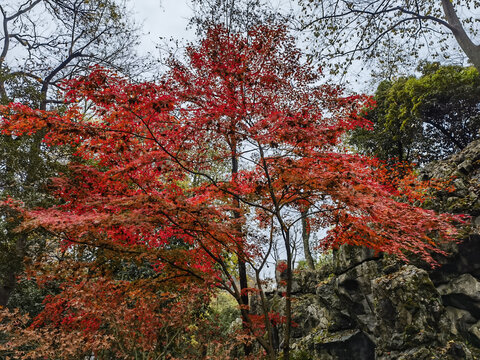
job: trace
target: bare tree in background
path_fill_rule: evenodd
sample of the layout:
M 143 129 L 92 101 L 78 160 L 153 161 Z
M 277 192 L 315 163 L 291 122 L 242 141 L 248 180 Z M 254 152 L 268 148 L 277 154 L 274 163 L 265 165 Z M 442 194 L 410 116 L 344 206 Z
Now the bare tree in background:
M 40 109 L 45 109 L 48 104 L 56 101 L 54 91 L 62 80 L 83 74 L 92 66 L 99 65 L 126 72 L 135 71 L 134 67 L 139 65 L 133 51 L 138 39 L 134 26 L 127 18 L 124 5 L 112 0 L 30 0 L 22 2 L 17 1 L 0 4 L 2 18 L 0 66 L 0 95 L 3 101 L 19 100 L 37 104 Z
M 480 0 L 365 0 L 361 1 L 343 0 L 331 0 L 319 1 L 299 0 L 303 14 L 300 29 L 313 35 L 314 44 L 311 49 L 313 56 L 326 60 L 339 59 L 333 62 L 333 71 L 343 71 L 356 60 L 377 60 L 382 67 L 393 73 L 397 71 L 398 65 L 410 61 L 415 63 L 418 57 L 437 58 L 444 61 L 456 54 L 450 47 L 449 40 L 454 40 L 473 65 L 480 70 L 479 8 Z

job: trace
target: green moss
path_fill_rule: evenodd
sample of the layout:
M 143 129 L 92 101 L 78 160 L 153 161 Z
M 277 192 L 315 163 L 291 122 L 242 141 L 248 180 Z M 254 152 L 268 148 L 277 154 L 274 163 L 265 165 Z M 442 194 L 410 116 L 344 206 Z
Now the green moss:
M 469 195 L 465 197 L 451 197 L 447 199 L 447 205 L 446 203 L 447 210 L 448 212 L 452 212 L 452 213 L 464 211 L 469 210 L 470 212 L 474 210 L 478 210 L 480 209 L 480 205 L 473 196 Z
M 317 343 L 323 343 L 327 340 L 329 336 L 328 331 L 322 331 L 314 337 L 314 342 Z
M 411 298 L 407 298 L 405 302 L 404 303 L 404 308 L 408 310 L 412 310 L 418 308 L 419 304 L 418 303 L 418 299 Z
M 291 355 L 291 360 L 313 360 L 313 358 L 311 354 L 306 350 L 303 349 L 301 350 L 294 351 Z

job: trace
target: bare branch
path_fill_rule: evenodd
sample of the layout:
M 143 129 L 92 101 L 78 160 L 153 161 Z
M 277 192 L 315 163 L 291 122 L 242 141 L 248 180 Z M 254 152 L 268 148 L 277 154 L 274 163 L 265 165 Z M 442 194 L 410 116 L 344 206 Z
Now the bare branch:
M 329 58 L 347 57 L 347 65 L 335 63 L 337 67 L 345 68 L 352 64 L 357 54 L 364 60 L 386 58 L 385 52 L 394 47 L 399 51 L 394 60 L 399 63 L 405 62 L 408 53 L 414 56 L 418 56 L 418 47 L 429 43 L 426 39 L 427 35 L 445 28 L 444 34 L 453 35 L 464 52 L 477 68 L 480 68 L 480 46 L 473 43 L 465 28 L 467 21 L 461 22 L 451 0 L 442 0 L 438 2 L 431 0 L 368 0 L 364 1 L 328 0 L 321 2 L 321 6 L 304 0 L 299 0 L 305 5 L 304 20 L 299 29 L 302 31 L 310 29 L 314 31 L 317 38 L 322 34 L 328 46 L 316 52 L 316 56 L 325 56 Z M 392 34 L 390 43 L 379 43 L 388 33 Z M 378 45 L 380 50 L 377 54 L 369 51 Z M 446 50 L 437 49 L 433 54 L 437 56 Z M 475 29 L 473 23 L 469 29 L 473 35 Z
M 32 9 L 42 1 L 43 0 L 35 0 L 34 2 L 28 1 L 20 6 L 18 11 L 14 14 L 8 17 L 6 17 L 7 22 L 14 19 L 31 10 Z M 30 3 L 31 4 L 27 6 L 28 3 Z M 2 13 L 4 13 L 3 10 L 2 8 Z M 26 7 L 22 9 L 25 5 Z

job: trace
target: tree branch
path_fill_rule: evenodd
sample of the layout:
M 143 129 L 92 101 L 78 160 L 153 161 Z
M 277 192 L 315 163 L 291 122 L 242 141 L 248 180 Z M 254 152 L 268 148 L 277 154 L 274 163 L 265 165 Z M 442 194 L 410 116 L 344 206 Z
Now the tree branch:
M 28 3 L 28 2 L 25 3 L 20 6 L 18 12 L 8 17 L 6 17 L 7 22 L 16 18 L 25 13 L 29 11 L 41 2 L 43 0 L 36 0 L 28 6 L 26 8 L 22 9 L 20 9 Z M 3 10 L 2 11 L 3 13 Z
M 453 4 L 451 0 L 441 0 L 444 12 L 449 25 L 449 27 L 458 43 L 467 56 L 472 62 L 475 67 L 480 71 L 480 45 L 475 45 L 466 32 L 454 8 Z

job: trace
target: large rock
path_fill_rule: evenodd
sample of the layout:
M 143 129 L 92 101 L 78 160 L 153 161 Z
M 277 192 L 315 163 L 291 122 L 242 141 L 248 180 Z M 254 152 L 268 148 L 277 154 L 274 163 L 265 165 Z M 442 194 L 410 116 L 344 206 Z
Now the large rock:
M 437 287 L 438 292 L 443 296 L 447 296 L 460 294 L 463 296 L 467 297 L 472 301 L 480 301 L 480 282 L 476 278 L 469 274 L 462 274 L 448 283 Z
M 469 349 L 464 343 L 451 341 L 442 347 L 422 346 L 401 351 L 393 351 L 382 355 L 376 356 L 376 360 L 476 360 L 478 359 Z
M 449 257 L 436 257 L 438 262 L 443 266 L 430 272 L 430 277 L 436 286 L 447 283 L 456 278 L 462 274 L 469 273 L 475 277 L 480 278 L 480 235 L 476 234 L 472 234 L 458 244 L 451 244 L 450 248 L 445 250 L 449 253 Z
M 313 294 L 309 294 L 297 298 L 293 303 L 293 322 L 297 325 L 292 328 L 292 338 L 301 338 L 306 333 L 310 333 L 315 329 L 316 331 L 321 330 L 327 330 L 333 318 L 332 311 L 327 307 L 322 305 L 317 297 Z
M 343 245 L 333 251 L 333 264 L 335 273 L 339 274 L 343 273 L 368 260 L 377 259 L 380 255 L 373 250 L 368 248 L 349 245 Z
M 480 175 L 480 140 L 476 140 L 468 145 L 463 151 L 450 157 L 447 160 L 434 162 L 426 166 L 422 174 L 423 179 L 429 179 L 433 178 L 449 180 L 450 178 L 455 188 L 454 192 L 439 192 L 437 202 L 431 204 L 436 210 L 444 212 L 467 213 L 473 216 L 474 218 L 480 215 L 480 189 L 479 185 Z
M 340 299 L 337 289 L 337 284 L 336 279 L 331 279 L 328 281 L 319 285 L 316 291 L 316 295 L 321 305 L 329 311 L 329 317 L 327 323 L 327 331 L 332 332 L 341 331 L 354 328 L 355 324 L 351 318 L 346 305 L 345 302 Z
M 314 346 L 315 353 L 316 353 L 319 360 L 329 359 L 342 360 L 349 360 L 353 359 L 360 360 L 375 360 L 375 345 L 365 334 L 358 330 L 346 330 L 334 334 L 321 337 L 319 336 Z
M 317 271 L 308 269 L 301 271 L 294 274 L 294 285 L 293 289 L 292 289 L 294 293 L 299 293 L 310 294 L 315 293 L 316 290 L 321 278 L 321 274 Z
M 474 324 L 468 329 L 469 339 L 475 346 L 480 347 L 480 321 L 478 321 L 478 322 Z
M 456 308 L 457 307 L 446 306 L 446 320 L 450 327 L 449 330 L 450 334 L 457 336 L 465 336 L 468 332 L 471 326 L 476 323 L 477 320 L 471 315 L 468 311 Z
M 293 359 L 312 360 L 375 360 L 375 346 L 371 339 L 359 330 L 354 329 L 352 330 L 346 330 L 332 334 L 322 331 L 308 335 L 300 342 L 294 345 Z
M 445 311 L 439 294 L 435 288 L 426 271 L 407 264 L 397 272 L 377 278 L 372 283 L 376 319 L 375 334 L 378 353 L 382 354 L 397 350 L 413 348 L 425 344 L 431 345 L 445 341 L 446 325 L 443 320 L 445 316 Z
M 374 307 L 372 289 L 372 280 L 379 276 L 379 269 L 381 265 L 378 261 L 371 260 L 362 262 L 358 265 L 337 277 L 336 282 L 336 287 L 337 293 L 342 302 L 342 306 L 348 313 L 350 318 L 354 320 L 359 328 L 369 334 L 373 334 L 375 323 Z
M 298 287 L 295 320 L 299 325 L 295 330 L 294 359 L 311 360 L 367 359 L 384 360 L 469 360 L 480 359 L 480 139 L 468 145 L 465 150 L 444 161 L 437 162 L 426 167 L 421 176 L 426 180 L 433 178 L 450 179 L 455 187 L 455 191 L 437 191 L 435 199 L 425 206 L 438 211 L 472 214 L 471 227 L 463 230 L 464 241 L 458 244 L 450 243 L 444 249 L 450 256 L 433 255 L 441 266 L 433 271 L 422 261 L 412 256 L 411 265 L 406 265 L 386 254 L 376 254 L 368 249 L 344 245 L 333 252 L 333 265 L 325 271 L 297 276 L 295 283 Z
M 447 305 L 466 310 L 478 319 L 480 319 L 480 283 L 476 278 L 469 274 L 462 274 L 448 283 L 437 287 L 438 292 L 442 295 L 443 302 Z

